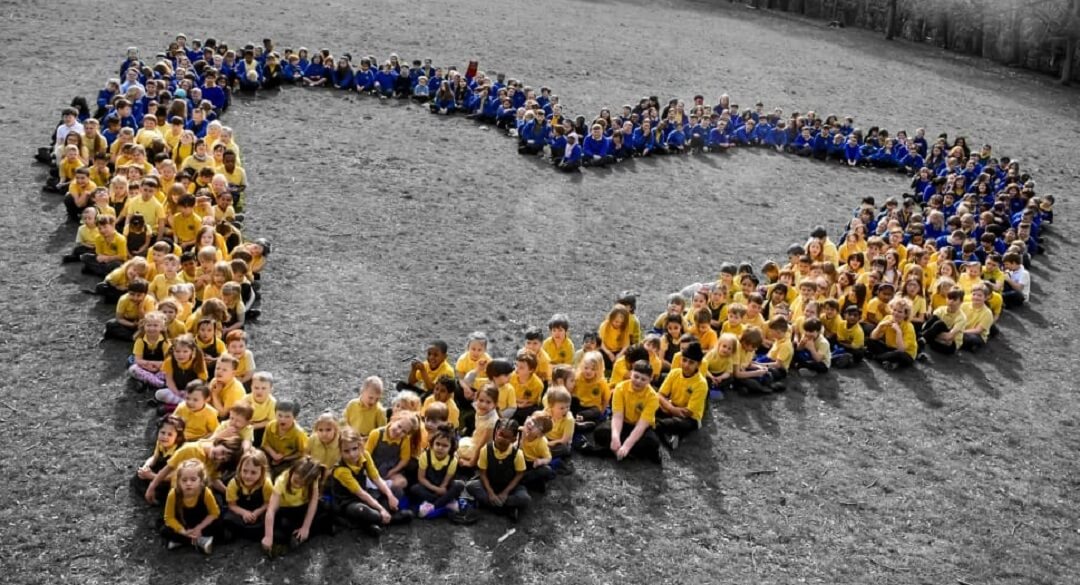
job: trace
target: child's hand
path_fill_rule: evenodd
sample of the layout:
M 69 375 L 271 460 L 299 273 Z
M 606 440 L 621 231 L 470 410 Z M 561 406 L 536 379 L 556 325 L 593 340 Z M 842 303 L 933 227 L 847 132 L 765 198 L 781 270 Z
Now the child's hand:
M 619 436 L 613 434 L 609 446 L 612 452 L 618 452 L 622 446 L 621 441 Z
M 489 493 L 489 501 L 493 506 L 497 507 L 501 507 L 504 502 L 504 498 L 499 494 Z
M 254 524 L 257 520 L 257 516 L 253 512 L 249 511 L 244 511 L 243 515 L 243 519 L 246 524 Z
M 143 466 L 138 469 L 137 474 L 137 478 L 145 480 L 152 480 L 156 474 L 146 466 Z
M 399 500 L 392 493 L 388 498 L 388 502 L 390 509 L 396 512 L 399 508 Z
M 622 445 L 616 452 L 617 460 L 622 460 L 628 456 L 630 450 L 626 445 Z
M 293 532 L 298 541 L 303 542 L 307 540 L 311 529 L 306 527 L 302 527 Z
M 261 545 L 263 549 L 267 551 L 271 550 L 273 544 L 273 540 L 270 536 L 265 536 L 261 541 Z
M 384 509 L 380 511 L 380 517 L 382 524 L 386 525 L 391 522 L 391 516 L 389 512 Z
M 202 530 L 199 528 L 195 528 L 188 530 L 185 534 L 190 537 L 193 542 L 202 536 Z
M 144 497 L 145 501 L 152 505 L 156 505 L 158 503 L 156 497 L 156 490 L 151 486 L 147 488 Z
M 437 495 L 441 496 L 446 494 L 447 490 L 446 488 L 439 486 L 435 486 L 435 488 L 431 491 Z

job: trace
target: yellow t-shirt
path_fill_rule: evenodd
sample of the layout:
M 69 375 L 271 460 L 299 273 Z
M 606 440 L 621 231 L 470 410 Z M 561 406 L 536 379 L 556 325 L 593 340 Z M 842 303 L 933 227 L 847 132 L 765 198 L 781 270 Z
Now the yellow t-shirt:
M 159 301 L 169 296 L 169 288 L 174 285 L 184 283 L 178 272 L 172 279 L 162 273 L 155 276 L 149 287 L 149 294 Z
M 859 349 L 863 347 L 865 343 L 865 333 L 858 323 L 849 327 L 845 321 L 837 332 L 837 342 L 854 349 Z
M 172 229 L 174 234 L 179 242 L 194 242 L 198 233 L 202 226 L 202 219 L 199 215 L 192 213 L 186 216 L 181 212 L 177 212 L 171 216 Z
M 111 239 L 107 239 L 103 234 L 99 233 L 94 245 L 95 249 L 95 254 L 106 256 L 117 256 L 121 262 L 128 260 L 128 252 L 126 239 L 121 233 L 115 233 Z
M 254 412 L 250 421 L 254 424 L 271 421 L 275 419 L 276 415 L 276 398 L 269 396 L 262 402 L 257 402 L 252 394 L 247 394 L 240 402 L 252 408 Z
M 508 382 L 499 387 L 499 393 L 496 405 L 496 409 L 501 412 L 507 409 L 516 407 L 516 390 L 512 383 Z
M 277 420 L 273 420 L 266 427 L 263 436 L 261 445 L 264 449 L 268 447 L 272 449 L 281 456 L 286 457 L 306 452 L 307 446 L 307 436 L 299 423 L 294 422 L 289 431 L 279 432 Z
M 789 368 L 794 355 L 794 349 L 789 335 L 785 334 L 784 336 L 774 342 L 768 353 L 768 357 L 772 360 L 777 362 L 785 369 Z
M 164 507 L 164 524 L 179 534 L 195 525 L 185 526 L 182 521 L 183 515 L 177 517 L 178 503 L 184 508 L 194 508 L 201 501 L 204 505 L 209 516 L 220 517 L 220 509 L 209 487 L 204 487 L 202 493 L 190 499 L 183 497 L 176 488 L 170 490 Z
M 625 423 L 634 425 L 640 420 L 645 420 L 651 427 L 655 426 L 655 414 L 659 406 L 659 400 L 656 391 L 648 387 L 641 391 L 633 391 L 631 380 L 626 380 L 614 388 L 612 400 L 612 414 L 622 413 Z
M 153 311 L 156 306 L 154 299 L 148 296 L 144 296 L 142 302 L 136 302 L 131 298 L 130 293 L 126 293 L 120 297 L 117 303 L 115 313 L 117 318 L 132 321 L 139 321 L 148 313 Z
M 158 226 L 158 221 L 165 219 L 165 211 L 163 206 L 156 198 L 152 197 L 147 201 L 141 196 L 137 197 L 129 197 L 125 205 L 123 213 L 128 219 L 137 213 L 142 215 L 146 222 L 146 226 L 148 233 L 154 233 Z
M 434 385 L 440 377 L 444 377 L 455 378 L 455 373 L 454 368 L 450 365 L 448 361 L 444 359 L 437 368 L 432 369 L 427 360 L 421 361 L 421 366 L 432 382 L 431 388 L 424 383 L 423 375 L 418 378 L 417 383 L 429 392 L 434 390 Z
M 966 303 L 961 307 L 967 322 L 964 329 L 971 329 L 982 326 L 981 336 L 984 342 L 988 339 L 990 329 L 994 322 L 993 313 L 989 307 L 985 305 L 977 309 L 973 307 L 970 303 Z
M 667 398 L 674 405 L 681 408 L 687 408 L 691 411 L 693 419 L 700 423 L 704 413 L 708 389 L 707 382 L 700 372 L 688 377 L 684 376 L 681 369 L 672 369 L 660 387 L 659 394 Z
M 534 405 L 538 403 L 543 392 L 544 386 L 539 376 L 535 373 L 531 374 L 527 382 L 522 383 L 519 379 L 518 375 L 515 373 L 510 376 L 510 384 L 513 388 L 515 397 L 515 405 L 519 402 L 525 402 L 530 406 Z
M 216 430 L 219 425 L 218 414 L 214 408 L 208 404 L 198 411 L 192 411 L 188 408 L 186 403 L 181 403 L 175 408 L 174 415 L 185 421 L 185 432 L 184 430 L 185 441 L 192 441 L 210 436 Z
M 366 474 L 367 478 L 373 482 L 377 482 L 382 479 L 373 461 L 364 451 L 360 453 L 361 460 L 354 465 L 342 460 L 338 466 L 334 468 L 332 474 L 334 479 L 338 481 L 343 487 L 351 493 L 356 494 L 366 487 L 361 486 L 354 474 L 358 474 L 362 471 Z
M 706 368 L 709 373 L 714 376 L 720 376 L 726 373 L 733 374 L 734 370 L 734 354 L 726 356 L 722 356 L 717 352 L 710 352 L 705 355 L 703 363 L 701 367 Z
M 562 344 L 556 344 L 553 338 L 549 337 L 544 340 L 542 347 L 544 351 L 550 359 L 550 363 L 554 365 L 559 365 L 564 364 L 569 366 L 572 362 L 575 351 L 575 347 L 569 337 L 565 338 Z
M 373 407 L 368 407 L 358 398 L 350 401 L 347 405 L 343 414 L 344 422 L 361 436 L 367 436 L 374 430 L 387 424 L 386 412 L 381 405 L 377 403 Z
M 953 313 L 949 313 L 947 307 L 940 307 L 934 311 L 933 315 L 943 322 L 949 328 L 950 332 L 955 333 L 954 342 L 956 348 L 958 349 L 962 346 L 963 340 L 963 332 L 966 328 L 967 318 L 963 310 L 959 309 Z
M 552 415 L 553 425 L 551 430 L 545 436 L 550 441 L 556 441 L 572 435 L 575 425 L 574 415 L 568 409 L 565 416 L 560 419 L 555 419 L 550 408 L 545 411 Z
M 532 440 L 526 440 L 523 436 L 520 443 L 520 449 L 523 453 L 527 462 L 532 462 L 538 459 L 551 459 L 552 455 L 545 435 L 541 435 Z
M 578 398 L 581 408 L 594 408 L 603 409 L 609 404 L 611 396 L 611 391 L 608 382 L 598 373 L 593 381 L 586 381 L 580 372 L 575 378 L 574 391 L 574 396 Z
M 463 379 L 468 373 L 475 370 L 477 362 L 469 357 L 468 352 L 464 352 L 457 360 L 455 366 L 455 371 L 459 379 Z M 482 385 L 481 381 L 486 381 L 486 378 L 482 378 L 479 375 L 474 382 L 474 389 L 479 389 Z M 491 356 L 485 352 L 480 358 L 490 364 Z
M 500 451 L 494 447 L 493 443 L 489 443 L 481 448 L 477 461 L 477 465 L 479 469 L 484 470 L 488 469 L 488 454 L 489 448 L 493 449 L 495 458 L 500 461 L 505 460 L 511 453 L 516 451 L 514 462 L 514 467 L 516 472 L 523 473 L 527 468 L 525 457 L 522 449 L 516 449 L 512 444 L 506 451 Z
M 294 490 L 291 485 L 291 469 L 280 474 L 273 485 L 273 492 L 279 495 L 280 508 L 293 508 L 307 505 L 310 500 L 311 494 L 311 486 L 304 486 L 299 489 Z
M 264 476 L 262 482 L 253 487 L 249 488 L 240 484 L 239 478 L 235 477 L 231 479 L 227 487 L 226 494 L 226 502 L 230 504 L 236 503 L 239 499 L 241 495 L 249 495 L 258 490 L 262 492 L 262 498 L 264 503 L 268 503 L 273 493 L 273 485 L 268 476 Z
M 384 426 L 368 434 L 365 447 L 368 454 L 373 455 L 380 442 L 385 444 L 398 445 L 399 449 L 399 457 L 401 461 L 406 461 L 412 456 L 412 442 L 408 436 L 403 436 L 397 439 L 392 439 L 389 435 L 388 427 Z
M 313 430 L 309 435 L 307 453 L 314 459 L 328 468 L 333 469 L 339 462 L 341 457 L 339 445 L 339 440 L 337 436 L 329 443 L 323 443 L 318 437 L 316 431 Z
M 451 453 L 441 460 L 430 450 L 426 450 L 419 458 L 418 467 L 419 471 L 417 476 L 424 477 L 429 467 L 429 458 L 430 460 L 430 468 L 436 471 L 440 471 L 448 467 L 447 471 L 447 476 L 452 478 L 457 473 L 458 458 Z
M 918 351 L 917 340 L 913 325 L 910 321 L 903 321 L 901 325 L 902 338 L 905 345 L 905 352 L 909 354 L 912 358 L 916 357 Z M 885 324 L 885 332 L 884 337 L 886 345 L 891 348 L 898 348 L 898 341 L 896 337 L 896 333 L 892 326 L 893 321 L 893 317 L 890 315 L 882 319 L 881 323 Z
M 222 414 L 227 414 L 230 408 L 241 401 L 245 396 L 245 390 L 243 385 L 234 377 L 231 381 L 216 392 L 222 404 L 223 409 Z M 211 382 L 212 386 L 215 383 Z

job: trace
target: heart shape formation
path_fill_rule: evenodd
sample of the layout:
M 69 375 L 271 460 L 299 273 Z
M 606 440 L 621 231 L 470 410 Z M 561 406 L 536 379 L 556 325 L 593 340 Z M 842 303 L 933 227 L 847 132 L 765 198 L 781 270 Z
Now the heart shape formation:
M 686 288 L 692 307 L 678 294 L 653 324 L 657 334 L 644 336 L 634 314 L 634 295 L 622 295 L 592 342 L 619 382 L 632 376 L 628 356 L 640 356 L 654 374 L 689 371 L 704 363 L 701 379 L 716 391 L 780 392 L 789 369 L 815 373 L 856 364 L 865 354 L 890 369 L 912 365 L 926 347 L 948 354 L 963 346 L 975 351 L 988 341 L 1003 306 L 1020 306 L 1028 299 L 1030 280 L 1023 267 L 1041 250 L 1042 230 L 1053 221 L 1053 197 L 1035 195 L 1033 180 L 1006 157 L 994 158 L 989 144 L 972 153 L 963 139 L 928 141 L 921 129 L 911 136 L 873 127 L 862 133 L 850 119 L 766 110 L 761 103 L 743 114 L 725 95 L 712 107 L 697 95 L 690 107 L 674 99 L 664 107 L 653 97 L 613 114 L 605 108 L 588 126 L 583 116 L 571 121 L 547 87 L 536 92 L 517 81 L 488 77 L 471 62 L 465 73 L 392 58 L 381 65 L 367 57 L 354 69 L 350 55 L 276 53 L 271 45 L 244 48 L 239 59 L 223 45 L 188 47 L 180 38 L 148 68 L 132 53 L 121 67 L 121 83 L 108 84 L 98 97 L 100 123 L 79 123 L 89 111 L 72 113 L 57 130 L 58 173 L 69 212 L 119 217 L 129 238 L 114 236 L 108 220 L 80 227 L 83 249 L 75 250 L 88 269 L 107 277 L 97 290 L 118 300 L 117 317 L 108 324 L 106 334 L 136 340 L 131 375 L 154 388 L 165 405 L 183 402 L 183 389 L 168 386 L 162 365 L 173 358 L 166 346 L 145 337 L 164 308 L 183 315 L 190 310 L 176 284 L 190 281 L 203 303 L 186 322 L 165 318 L 161 334 L 168 338 L 197 333 L 200 316 L 219 321 L 199 349 L 225 353 L 212 331 L 223 326 L 235 342 L 241 377 L 246 377 L 242 327 L 255 280 L 271 247 L 265 240 L 242 243 L 237 213 L 247 181 L 239 164 L 239 149 L 214 118 L 227 109 L 232 91 L 262 91 L 293 83 L 427 103 L 434 115 L 462 114 L 505 130 L 524 155 L 549 156 L 554 167 L 565 172 L 653 155 L 712 155 L 753 146 L 851 167 L 889 169 L 914 175 L 911 194 L 880 206 L 870 197 L 861 203 L 839 245 L 816 227 L 805 244 L 790 247 L 788 266 L 767 265 L 759 277 L 751 266 L 724 265 L 718 282 Z M 660 410 L 666 418 L 701 418 L 691 407 L 693 389 L 673 393 L 666 381 Z M 210 254 L 203 266 L 169 274 L 167 257 L 180 247 Z M 171 233 L 160 254 L 129 258 L 131 234 L 149 247 L 153 235 Z M 210 398 L 225 411 L 244 399 L 244 392 L 215 387 Z M 146 196 L 128 196 L 110 177 L 114 168 L 146 189 Z M 541 348 L 541 367 L 570 361 L 574 352 L 549 355 Z M 191 220 L 191 209 L 201 209 L 207 225 Z M 150 165 L 145 152 L 165 155 Z M 149 121 L 164 117 L 165 132 Z

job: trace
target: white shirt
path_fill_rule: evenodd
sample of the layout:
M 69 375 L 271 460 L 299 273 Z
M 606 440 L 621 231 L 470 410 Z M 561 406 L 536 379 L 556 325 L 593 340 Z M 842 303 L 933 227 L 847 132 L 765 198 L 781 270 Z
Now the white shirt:
M 59 147 L 63 146 L 67 135 L 74 131 L 81 135 L 85 135 L 85 131 L 83 125 L 76 119 L 74 123 L 70 126 L 63 124 L 59 125 L 56 131 L 56 138 L 55 145 Z
M 1021 285 L 1019 291 L 1022 295 L 1025 302 L 1029 301 L 1030 293 L 1030 273 L 1020 265 L 1016 271 L 1006 271 L 1005 273 L 1008 279 Z

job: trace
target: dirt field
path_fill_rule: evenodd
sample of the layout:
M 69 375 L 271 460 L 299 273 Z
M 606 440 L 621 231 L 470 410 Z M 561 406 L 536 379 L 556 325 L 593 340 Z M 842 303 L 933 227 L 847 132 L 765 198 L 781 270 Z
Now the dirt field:
M 708 4 L 553 0 L 542 5 L 455 0 L 434 3 L 350 2 L 298 3 L 190 0 L 172 21 L 148 2 L 0 2 L 0 55 L 4 230 L 0 362 L 5 364 L 0 426 L 0 566 L 8 583 L 216 583 L 577 582 L 934 583 L 1068 583 L 1080 572 L 1079 465 L 1075 305 L 1080 275 L 1063 269 L 1078 238 L 1070 197 L 1079 176 L 1080 98 L 1043 80 L 923 47 L 883 42 L 875 36 Z M 280 44 L 459 63 L 478 57 L 482 66 L 554 88 L 572 113 L 589 114 L 652 94 L 683 97 L 730 93 L 737 102 L 855 116 L 861 124 L 968 135 L 1020 160 L 1059 201 L 1050 257 L 1036 260 L 1033 305 L 1003 318 L 1004 335 L 982 354 L 891 375 L 873 367 L 801 382 L 780 397 L 716 402 L 704 430 L 666 461 L 662 477 L 649 465 L 583 461 L 574 477 L 559 480 L 502 544 L 506 522 L 491 517 L 470 528 L 420 523 L 392 531 L 378 543 L 348 534 L 321 539 L 280 561 L 265 561 L 255 546 L 226 546 L 209 558 L 164 551 L 152 529 L 155 517 L 128 482 L 147 450 L 151 411 L 124 380 L 122 363 L 129 348 L 97 341 L 109 310 L 80 292 L 90 278 L 58 263 L 75 236 L 58 196 L 39 192 L 45 170 L 30 161 L 73 93 L 93 96 L 133 44 L 152 54 L 178 31 L 241 43 L 271 36 Z M 469 330 L 488 330 L 500 355 L 515 349 L 526 326 L 567 311 L 575 338 L 598 322 L 620 289 L 641 291 L 640 314 L 658 314 L 668 291 L 715 276 L 720 262 L 775 258 L 817 223 L 836 231 L 861 196 L 898 194 L 907 180 L 754 151 L 707 159 L 649 160 L 567 177 L 516 154 L 511 141 L 463 119 L 437 119 L 412 106 L 326 92 L 290 90 L 237 104 L 229 113 L 252 184 L 247 235 L 271 237 L 275 247 L 264 283 L 263 319 L 249 330 L 259 366 L 281 380 L 275 393 L 301 400 L 305 426 L 324 408 L 340 409 L 369 373 L 397 380 L 430 338 L 446 338 L 457 355 Z

